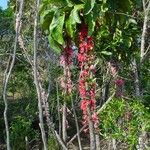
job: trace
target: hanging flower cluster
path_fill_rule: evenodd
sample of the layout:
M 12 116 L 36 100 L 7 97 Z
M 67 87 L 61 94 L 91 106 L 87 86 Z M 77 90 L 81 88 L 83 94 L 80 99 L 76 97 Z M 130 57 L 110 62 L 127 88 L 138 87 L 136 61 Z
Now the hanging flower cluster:
M 71 44 L 67 43 L 67 46 L 65 47 L 63 52 L 60 58 L 60 64 L 63 68 L 64 73 L 63 74 L 63 75 L 60 79 L 60 84 L 62 88 L 63 89 L 65 94 L 70 94 L 72 90 L 72 85 L 71 76 L 70 67 L 72 64 L 73 63 L 72 60 L 73 50 L 72 52 Z
M 88 115 L 87 108 L 89 108 L 92 113 L 92 119 L 95 129 L 97 128 L 99 121 L 98 117 L 95 111 L 96 107 L 96 102 L 95 98 L 96 90 L 96 80 L 94 75 L 95 73 L 95 63 L 94 65 L 95 59 L 93 49 L 94 45 L 92 36 L 88 36 L 88 29 L 86 25 L 84 24 L 82 24 L 80 33 L 79 34 L 79 46 L 78 59 L 80 70 L 81 68 L 79 79 L 79 92 L 81 100 L 81 104 L 80 107 L 83 112 L 83 125 L 88 124 Z

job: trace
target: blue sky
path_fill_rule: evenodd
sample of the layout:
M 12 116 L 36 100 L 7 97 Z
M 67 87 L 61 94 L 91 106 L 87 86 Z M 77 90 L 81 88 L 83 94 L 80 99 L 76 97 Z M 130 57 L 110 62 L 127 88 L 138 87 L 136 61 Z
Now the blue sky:
M 6 9 L 7 7 L 7 1 L 9 0 L 0 0 L 0 7 L 3 7 L 1 8 Z

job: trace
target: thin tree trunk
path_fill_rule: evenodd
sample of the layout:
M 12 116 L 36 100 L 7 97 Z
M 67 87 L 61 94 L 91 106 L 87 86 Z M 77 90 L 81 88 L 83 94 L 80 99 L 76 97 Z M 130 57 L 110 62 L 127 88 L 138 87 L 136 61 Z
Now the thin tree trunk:
M 143 29 L 142 33 L 141 42 L 141 51 L 140 58 L 141 56 L 141 61 L 142 63 L 145 53 L 146 55 L 145 50 L 145 43 L 146 37 L 147 27 L 149 19 L 148 14 L 149 16 L 150 6 L 150 0 L 148 3 L 147 9 L 146 6 L 145 0 L 141 1 L 143 2 L 144 17 Z
M 38 102 L 39 116 L 39 123 L 40 121 L 39 125 L 41 130 L 42 138 L 44 149 L 45 150 L 47 150 L 47 145 L 45 132 L 44 127 L 43 118 L 42 103 L 41 93 L 39 85 L 37 70 L 37 46 L 38 48 L 37 44 L 38 46 L 37 41 L 37 33 L 38 17 L 38 12 L 40 0 L 37 0 L 36 5 L 36 13 L 34 23 L 34 62 L 33 66 L 34 76 L 34 80 L 36 88 L 38 98 Z
M 59 133 L 58 131 L 60 138 L 61 136 L 61 129 L 62 125 L 61 127 L 61 121 L 60 108 L 59 96 L 58 89 L 58 83 L 56 81 L 56 85 L 57 95 L 57 108 L 58 114 L 59 128 Z
M 135 96 L 138 97 L 140 96 L 140 86 L 139 75 L 138 70 L 137 63 L 135 59 L 135 57 L 132 63 L 133 72 L 134 76 L 134 82 L 135 92 Z
M 29 150 L 29 143 L 27 135 L 25 138 L 26 146 L 26 150 Z
M 40 90 L 41 90 L 43 94 L 42 93 L 42 98 L 44 106 L 45 113 L 46 117 L 47 124 L 49 131 L 52 131 L 53 135 L 55 135 L 56 138 L 59 144 L 62 146 L 63 150 L 67 150 L 67 148 L 63 141 L 62 140 L 60 136 L 54 128 L 54 126 L 53 122 L 51 122 L 50 118 L 49 109 L 49 105 L 47 100 L 48 96 L 48 92 L 47 94 L 44 89 L 43 90 L 41 82 L 39 82 Z
M 96 150 L 100 150 L 100 138 L 98 133 L 95 134 L 96 146 Z
M 72 107 L 75 120 L 77 132 L 77 136 L 78 140 L 79 150 L 83 150 L 82 149 L 81 141 L 79 128 L 78 121 L 75 109 L 74 104 L 74 102 L 72 96 L 71 97 Z
M 7 93 L 7 88 L 9 77 L 7 74 L 7 69 L 8 71 L 9 63 L 8 65 L 5 72 L 4 77 L 4 84 L 3 95 L 4 105 L 5 103 L 4 116 L 5 127 L 6 133 L 6 138 L 7 150 L 11 150 L 10 146 L 10 142 L 9 129 L 8 123 L 7 112 L 8 108 Z
M 66 124 L 66 102 L 64 102 L 62 109 L 62 137 L 64 142 L 66 143 L 67 137 Z
M 116 139 L 112 139 L 112 144 L 113 150 L 117 150 L 116 143 Z
M 112 140 L 110 139 L 108 139 L 108 150 L 111 150 L 111 146 Z
M 89 131 L 90 137 L 90 150 L 96 150 L 96 144 L 94 130 L 94 125 L 93 125 L 91 113 L 89 108 L 87 106 L 88 120 Z
M 12 59 L 10 66 L 9 67 L 9 63 L 8 61 L 8 65 L 5 72 L 4 77 L 3 84 L 4 82 L 3 93 L 3 98 L 5 106 L 4 113 L 4 119 L 6 131 L 6 138 L 7 150 L 11 150 L 10 143 L 9 127 L 8 124 L 7 112 L 8 108 L 7 93 L 7 88 L 8 84 L 11 74 L 12 70 L 14 66 L 16 55 L 17 45 L 18 37 L 20 33 L 21 23 L 22 13 L 24 0 L 20 0 L 19 11 L 17 15 L 16 16 L 16 33 L 14 47 Z M 9 59 L 10 61 L 10 58 Z

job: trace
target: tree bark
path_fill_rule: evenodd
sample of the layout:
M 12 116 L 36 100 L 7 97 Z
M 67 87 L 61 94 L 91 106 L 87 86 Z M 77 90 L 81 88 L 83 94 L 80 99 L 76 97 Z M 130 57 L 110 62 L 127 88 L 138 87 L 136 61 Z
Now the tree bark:
M 64 142 L 66 143 L 67 138 L 67 134 L 66 127 L 67 129 L 66 124 L 66 102 L 64 102 L 62 109 L 62 137 Z
M 141 54 L 140 55 L 141 61 L 142 63 L 145 53 L 146 55 L 145 50 L 145 43 L 146 37 L 147 27 L 149 19 L 148 14 L 149 16 L 150 6 L 150 2 L 149 0 L 147 8 L 146 5 L 145 0 L 142 0 L 143 4 L 144 16 L 143 28 L 141 40 Z
M 62 129 L 61 121 L 60 108 L 59 94 L 58 91 L 58 83 L 56 81 L 56 85 L 57 95 L 57 110 L 58 114 L 59 128 L 59 133 L 58 131 L 60 138 L 61 136 L 61 127 Z
M 98 133 L 95 134 L 96 146 L 96 150 L 100 150 L 100 137 Z
M 135 92 L 135 96 L 138 97 L 140 96 L 140 86 L 139 75 L 138 70 L 137 63 L 135 59 L 135 57 L 132 63 L 132 67 L 134 76 L 134 82 Z
M 75 120 L 77 132 L 77 136 L 78 140 L 79 150 L 83 150 L 82 149 L 81 141 L 79 128 L 77 116 L 74 105 L 74 102 L 72 96 L 71 97 L 72 107 Z M 76 99 L 77 99 L 77 98 L 76 97 Z
M 91 112 L 90 111 L 89 107 L 87 107 L 88 119 L 89 132 L 90 136 L 90 150 L 96 150 L 96 143 L 95 139 L 94 126 L 92 120 Z

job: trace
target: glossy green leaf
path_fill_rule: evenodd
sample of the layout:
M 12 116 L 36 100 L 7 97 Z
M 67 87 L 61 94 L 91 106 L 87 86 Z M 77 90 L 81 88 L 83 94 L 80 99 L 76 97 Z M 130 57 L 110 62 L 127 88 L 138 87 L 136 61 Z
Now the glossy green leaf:
M 91 1 L 87 0 L 86 1 L 84 9 L 84 13 L 85 15 L 89 14 L 92 10 L 95 4 L 95 0 L 89 0 Z
M 60 16 L 60 11 L 58 10 L 56 10 L 53 17 L 52 21 L 49 27 L 50 33 L 52 32 L 55 27 L 56 27 L 58 23 L 58 19 Z
M 74 30 L 73 29 L 75 28 L 73 24 L 72 25 L 70 19 L 66 20 L 66 23 L 65 24 L 68 35 L 72 38 L 73 36 Z
M 73 5 L 73 4 L 70 0 L 66 0 L 66 1 L 68 5 L 68 7 L 72 7 Z
M 80 16 L 79 17 L 79 12 L 82 8 L 83 10 L 84 5 L 83 4 L 79 5 L 75 5 L 73 9 L 70 14 L 69 18 L 66 20 L 66 25 L 65 23 L 67 32 L 70 36 L 71 37 L 73 38 L 73 35 L 76 30 L 76 25 L 77 23 L 81 23 Z
M 40 23 L 41 25 L 43 30 L 48 30 L 48 29 L 53 17 L 54 11 L 50 10 L 45 10 L 47 11 L 43 11 L 45 12 L 41 14 L 40 17 Z
M 108 56 L 112 55 L 112 53 L 107 51 L 103 51 L 100 53 Z
M 82 7 L 85 5 L 80 4 L 82 5 L 75 5 L 73 10 L 71 11 L 69 19 L 70 19 L 71 24 L 81 23 L 81 21 L 79 15 L 79 11 L 84 8 Z
M 53 27 L 52 34 L 52 35 L 55 41 L 56 40 L 59 44 L 63 45 L 64 44 L 63 33 L 63 29 L 65 17 L 65 14 L 64 14 L 60 16 L 59 16 L 57 20 L 57 24 L 56 25 L 54 29 Z
M 62 53 L 61 52 L 61 49 L 59 45 L 53 38 L 50 34 L 48 37 L 48 38 L 50 45 L 51 48 L 58 54 Z
M 93 17 L 93 13 L 91 13 L 87 15 L 87 19 L 88 29 L 88 34 L 91 36 L 94 31 L 95 25 L 95 21 Z

